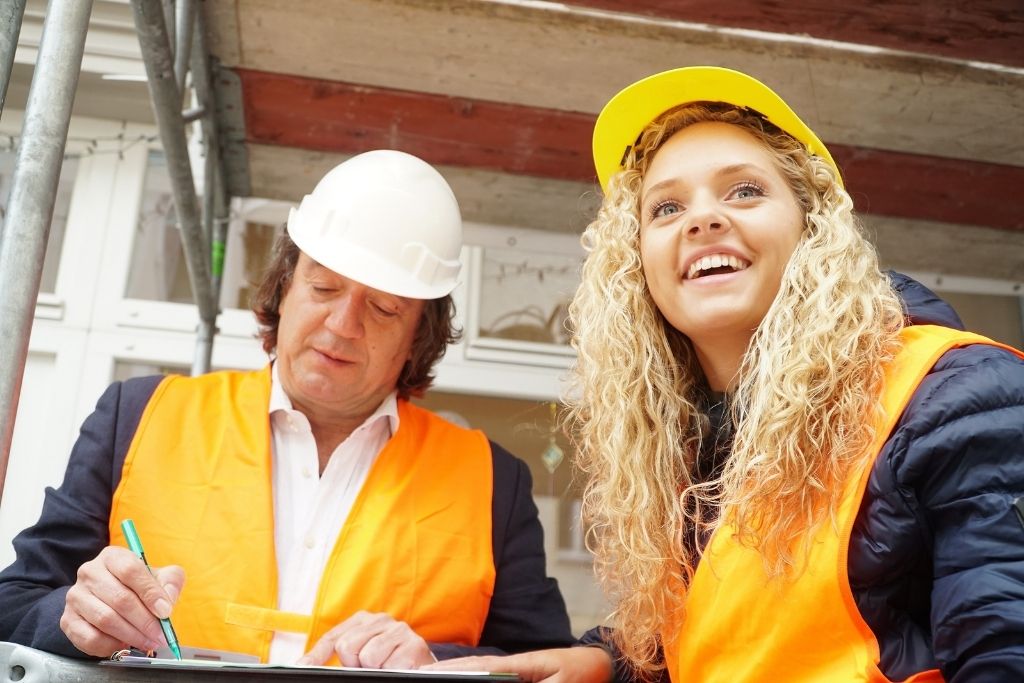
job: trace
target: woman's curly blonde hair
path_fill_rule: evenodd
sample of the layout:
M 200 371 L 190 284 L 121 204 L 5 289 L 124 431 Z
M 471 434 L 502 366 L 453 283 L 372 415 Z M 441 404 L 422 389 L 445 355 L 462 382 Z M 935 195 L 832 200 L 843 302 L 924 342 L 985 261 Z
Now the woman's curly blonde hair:
M 727 512 L 741 542 L 759 550 L 770 577 L 783 578 L 799 572 L 799 542 L 835 513 L 842 481 L 854 461 L 867 456 L 885 363 L 896 352 L 903 319 L 900 301 L 878 266 L 877 256 L 852 211 L 852 203 L 828 162 L 809 154 L 803 144 L 753 113 L 720 103 L 697 103 L 670 110 L 646 128 L 611 183 L 599 213 L 582 237 L 589 253 L 582 270 L 582 282 L 569 309 L 578 359 L 574 372 L 578 391 L 569 413 L 577 444 L 577 464 L 586 480 L 582 510 L 599 580 L 613 604 L 614 639 L 629 663 L 641 672 L 652 673 L 663 667 L 659 654 L 660 635 L 683 615 L 685 589 L 694 575 L 702 544 Z M 662 144 L 684 127 L 702 122 L 725 122 L 742 127 L 767 147 L 805 212 L 805 229 L 784 273 L 779 292 L 751 340 L 729 399 L 735 435 L 725 468 L 712 481 L 696 481 L 693 472 L 703 439 L 708 438 L 705 379 L 690 341 L 667 322 L 654 303 L 644 279 L 640 253 L 639 193 L 646 168 Z

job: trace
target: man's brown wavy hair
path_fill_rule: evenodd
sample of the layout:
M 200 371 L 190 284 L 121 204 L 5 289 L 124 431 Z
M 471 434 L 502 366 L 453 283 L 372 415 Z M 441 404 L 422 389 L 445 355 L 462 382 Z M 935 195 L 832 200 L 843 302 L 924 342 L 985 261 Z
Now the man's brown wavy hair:
M 441 298 L 426 301 L 412 347 L 410 360 L 406 362 L 398 378 L 396 387 L 399 397 L 407 399 L 413 396 L 421 396 L 434 382 L 433 368 L 446 352 L 448 345 L 459 340 L 462 333 L 453 326 L 454 302 L 449 294 Z M 271 355 L 275 352 L 280 319 L 279 308 L 291 282 L 296 268 L 300 250 L 285 231 L 276 241 L 271 260 L 251 302 L 252 308 L 260 325 L 259 337 L 265 352 Z

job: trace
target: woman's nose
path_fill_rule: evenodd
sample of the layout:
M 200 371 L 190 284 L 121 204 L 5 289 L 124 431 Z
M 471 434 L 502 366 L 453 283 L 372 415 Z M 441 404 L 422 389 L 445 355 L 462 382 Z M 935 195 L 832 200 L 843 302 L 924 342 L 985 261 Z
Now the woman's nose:
M 686 223 L 686 233 L 688 237 L 695 238 L 706 234 L 726 231 L 730 226 L 728 218 L 715 201 L 707 199 L 691 203 Z

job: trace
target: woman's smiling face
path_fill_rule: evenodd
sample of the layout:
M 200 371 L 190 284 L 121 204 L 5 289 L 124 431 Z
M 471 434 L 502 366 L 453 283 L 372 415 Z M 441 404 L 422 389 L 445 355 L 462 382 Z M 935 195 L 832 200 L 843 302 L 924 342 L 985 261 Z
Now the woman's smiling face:
M 656 153 L 643 180 L 640 199 L 640 243 L 644 274 L 654 301 L 667 320 L 693 342 L 699 352 L 716 344 L 746 345 L 767 312 L 778 291 L 787 264 L 800 239 L 805 223 L 804 212 L 766 145 L 742 128 L 728 123 L 706 122 L 688 126 L 671 137 Z

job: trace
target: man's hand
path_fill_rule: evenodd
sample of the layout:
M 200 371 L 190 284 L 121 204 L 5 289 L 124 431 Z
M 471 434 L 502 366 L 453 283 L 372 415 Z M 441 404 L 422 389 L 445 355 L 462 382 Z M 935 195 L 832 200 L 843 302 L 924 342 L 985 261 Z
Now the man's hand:
M 610 683 L 613 674 L 611 657 L 605 650 L 594 647 L 577 647 L 573 648 L 544 650 L 502 657 L 472 657 L 449 660 L 420 668 L 433 671 L 483 671 L 499 673 L 517 673 L 525 683 Z
M 149 650 L 166 644 L 158 619 L 170 617 L 172 606 L 179 597 L 185 578 L 182 567 L 169 566 L 154 570 L 155 576 L 137 556 L 126 548 L 108 546 L 94 559 L 83 564 L 78 570 L 76 583 L 68 590 L 64 612 L 60 620 L 60 627 L 76 648 L 89 655 L 106 657 L 128 645 Z
M 384 668 L 398 668 L 413 669 L 436 661 L 429 649 L 425 640 L 418 635 L 404 622 L 398 621 L 386 614 L 360 611 L 324 634 L 312 649 L 297 662 L 303 665 L 323 665 L 336 653 L 343 666 L 377 669 Z

